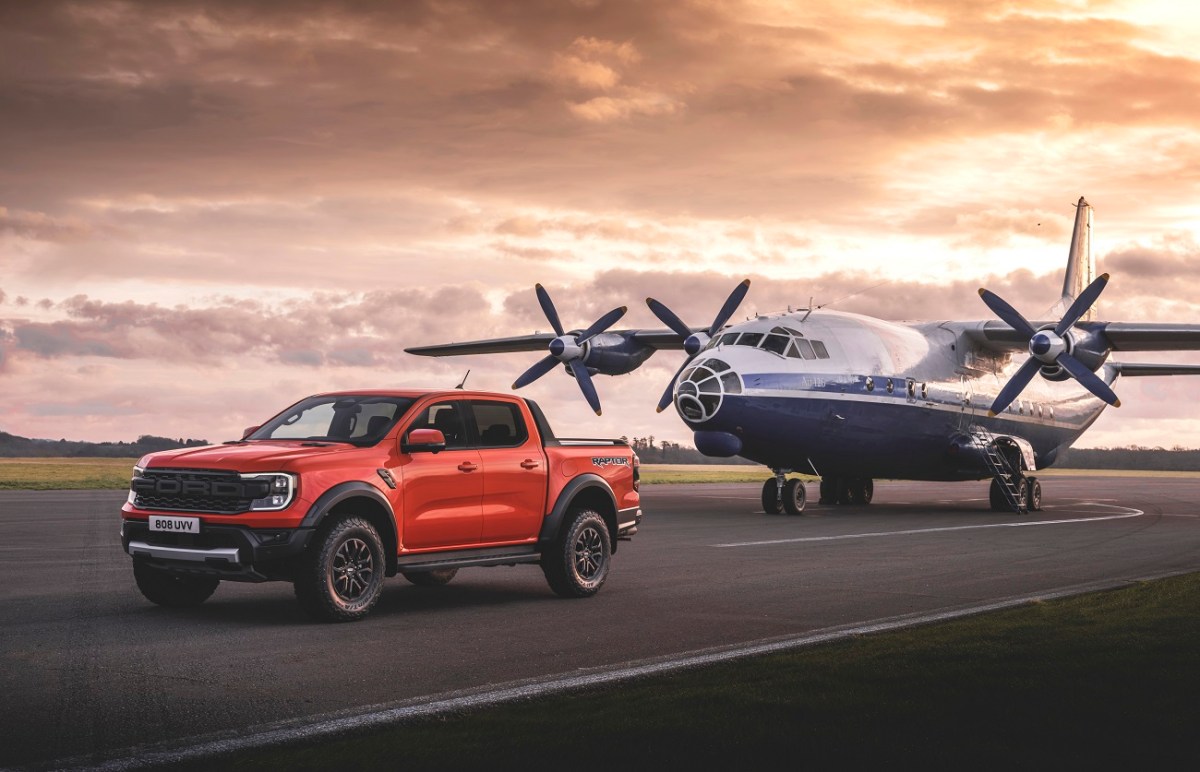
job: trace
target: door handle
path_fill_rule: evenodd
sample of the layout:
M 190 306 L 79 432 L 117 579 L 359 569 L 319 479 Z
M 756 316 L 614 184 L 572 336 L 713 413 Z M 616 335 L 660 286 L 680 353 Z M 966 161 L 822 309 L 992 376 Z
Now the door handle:
M 539 466 L 539 462 L 531 459 L 525 459 L 520 465 L 522 468 L 530 470 L 537 468 Z
M 471 462 L 464 462 L 459 464 L 457 468 L 463 472 L 470 472 L 475 471 L 478 467 L 477 465 Z

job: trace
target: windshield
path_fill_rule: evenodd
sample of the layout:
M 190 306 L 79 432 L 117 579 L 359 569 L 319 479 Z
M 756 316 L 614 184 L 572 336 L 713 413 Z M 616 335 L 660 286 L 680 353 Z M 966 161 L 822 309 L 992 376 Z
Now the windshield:
M 245 439 L 252 440 L 295 440 L 345 442 L 363 446 L 375 444 L 388 432 L 413 403 L 413 399 L 400 397 L 378 396 L 331 395 L 310 397 L 296 404 L 270 420 Z

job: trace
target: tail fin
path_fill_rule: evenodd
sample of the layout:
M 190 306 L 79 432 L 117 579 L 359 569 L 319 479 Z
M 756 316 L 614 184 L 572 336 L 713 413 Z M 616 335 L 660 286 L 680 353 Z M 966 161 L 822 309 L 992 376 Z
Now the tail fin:
M 1076 205 L 1077 210 L 1064 279 L 1061 298 L 1049 312 L 1051 316 L 1061 317 L 1067 310 L 1075 299 L 1095 278 L 1095 266 L 1090 247 L 1090 241 L 1092 226 L 1092 208 L 1082 195 Z M 1092 321 L 1095 309 L 1094 305 L 1081 317 L 1080 321 Z

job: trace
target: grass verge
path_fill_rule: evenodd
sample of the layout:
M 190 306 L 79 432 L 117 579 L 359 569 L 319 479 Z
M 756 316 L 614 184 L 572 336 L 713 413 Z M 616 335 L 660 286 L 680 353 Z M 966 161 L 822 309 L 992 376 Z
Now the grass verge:
M 547 768 L 592 769 L 843 768 L 893 766 L 967 769 L 1056 768 L 1195 768 L 1200 752 L 1195 732 L 1196 696 L 1200 688 L 1200 573 L 928 626 L 859 638 L 834 644 L 678 673 L 668 676 L 428 720 L 313 745 L 248 753 L 222 762 L 222 769 L 284 770 L 355 769 L 472 769 Z M 214 768 L 212 760 L 188 768 Z
M 128 489 L 135 458 L 0 458 L 0 489 L 52 490 L 69 489 Z
M 136 460 L 132 458 L 0 458 L 0 489 L 54 490 L 59 489 L 124 489 L 128 487 L 131 469 Z M 764 467 L 741 465 L 678 465 L 644 464 L 640 467 L 642 481 L 648 484 L 708 483 L 762 483 L 771 475 Z M 1038 476 L 1200 477 L 1200 472 L 1180 472 L 1125 470 L 1096 470 L 1052 469 L 1037 472 Z M 811 475 L 793 474 L 809 483 L 819 479 Z

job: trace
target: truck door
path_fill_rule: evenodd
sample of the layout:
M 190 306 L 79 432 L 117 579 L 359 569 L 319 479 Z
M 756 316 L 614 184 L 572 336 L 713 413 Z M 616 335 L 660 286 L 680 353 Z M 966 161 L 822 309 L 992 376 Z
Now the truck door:
M 482 527 L 483 468 L 478 450 L 471 447 L 464 414 L 466 403 L 454 400 L 435 403 L 422 411 L 404 431 L 404 436 L 413 429 L 428 428 L 440 430 L 446 438 L 446 449 L 438 453 L 422 452 L 402 455 L 403 524 L 400 538 L 403 549 L 470 546 L 478 546 Z
M 540 438 L 527 426 L 523 410 L 518 403 L 498 400 L 475 399 L 470 401 L 470 418 L 474 423 L 479 451 L 483 466 L 483 543 L 534 541 L 540 532 L 545 510 L 548 472 Z

